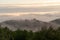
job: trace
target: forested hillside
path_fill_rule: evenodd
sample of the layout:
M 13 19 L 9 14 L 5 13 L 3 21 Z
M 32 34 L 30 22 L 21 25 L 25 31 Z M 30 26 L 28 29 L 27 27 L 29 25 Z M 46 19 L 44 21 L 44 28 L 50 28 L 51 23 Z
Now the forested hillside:
M 3 28 L 0 27 L 0 40 L 60 40 L 60 26 L 58 29 L 54 29 L 51 27 L 47 28 L 49 29 L 43 28 L 39 31 L 33 32 L 30 30 L 31 31 L 17 29 L 16 31 L 9 30 L 7 27 Z

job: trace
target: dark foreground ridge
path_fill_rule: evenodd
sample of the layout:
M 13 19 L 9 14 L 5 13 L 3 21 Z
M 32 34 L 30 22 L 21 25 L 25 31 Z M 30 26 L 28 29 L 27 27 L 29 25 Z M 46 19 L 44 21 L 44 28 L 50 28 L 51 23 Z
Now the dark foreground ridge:
M 58 29 L 54 29 L 51 27 L 50 26 L 47 30 L 47 28 L 43 28 L 39 31 L 34 32 L 30 31 L 17 29 L 16 31 L 9 30 L 7 27 L 3 28 L 0 27 L 0 40 L 60 40 L 60 26 Z

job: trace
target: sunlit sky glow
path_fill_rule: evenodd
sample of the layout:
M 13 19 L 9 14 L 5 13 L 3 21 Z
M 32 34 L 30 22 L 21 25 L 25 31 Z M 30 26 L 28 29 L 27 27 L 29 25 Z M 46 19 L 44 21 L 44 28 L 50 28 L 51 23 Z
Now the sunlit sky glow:
M 28 4 L 39 3 L 47 3 L 56 2 L 56 3 L 60 2 L 60 0 L 0 0 L 0 4 Z
M 49 14 L 53 15 L 57 13 L 58 14 L 60 14 L 59 12 L 54 12 L 56 11 L 52 12 L 54 11 L 50 12 L 26 12 L 14 13 L 1 13 L 0 16 L 8 16 L 6 15 L 11 16 L 20 16 L 28 14 L 32 14 L 30 15 L 34 14 L 32 15 L 36 14 L 43 15 L 50 13 Z
M 59 10 L 60 6 L 58 7 L 57 5 L 60 5 L 60 0 L 0 0 L 0 7 L 3 7 L 3 8 L 0 8 L 0 9 L 2 9 L 2 10 L 7 10 L 8 13 L 8 10 L 11 11 L 11 9 L 13 9 L 13 8 L 18 8 L 18 7 L 21 8 L 22 7 L 22 8 L 28 8 L 27 10 L 29 10 L 29 8 L 33 8 L 30 11 L 33 10 L 35 8 L 37 9 L 39 7 L 41 8 L 37 10 L 40 11 L 40 13 L 38 12 L 38 14 L 46 14 L 48 11 L 47 12 L 41 13 L 40 9 L 41 9 L 42 6 L 42 10 L 45 10 L 47 8 L 47 10 L 52 10 L 52 8 L 56 10 L 56 8 L 58 8 Z M 12 13 L 10 14 L 9 12 L 7 15 L 9 14 L 9 15 L 15 15 L 16 14 L 16 15 L 19 15 L 15 13 L 15 14 L 12 14 Z M 49 6 L 54 6 L 54 7 L 51 7 L 51 9 L 49 8 Z M 48 7 L 44 8 L 45 6 L 48 6 Z M 52 13 L 52 12 L 49 12 L 49 13 Z M 56 5 L 57 7 L 55 7 Z M 25 9 L 23 11 L 25 11 Z M 3 11 L 4 13 L 5 11 Z M 24 13 L 22 13 L 23 15 Z M 28 15 L 29 13 L 27 13 Z M 21 14 L 21 11 L 20 14 Z M 1 13 L 0 13 L 1 16 Z M 9 7 L 7 8 L 7 7 Z M 5 13 L 4 14 L 5 15 Z M 6 8 L 5 8 L 6 7 Z M 4 8 L 4 9 L 3 8 Z M 11 9 L 10 8 L 11 8 Z M 44 8 L 44 9 L 43 8 Z M 8 10 L 7 9 L 8 9 Z M 22 10 L 22 9 L 21 9 Z M 25 13 L 26 14 L 26 13 Z M 36 14 L 36 13 L 35 14 Z M 2 15 L 3 15 L 3 14 Z

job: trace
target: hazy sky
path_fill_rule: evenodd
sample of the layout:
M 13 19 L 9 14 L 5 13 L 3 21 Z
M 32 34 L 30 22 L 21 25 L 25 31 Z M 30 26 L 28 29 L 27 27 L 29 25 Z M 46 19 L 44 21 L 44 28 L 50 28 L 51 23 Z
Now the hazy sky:
M 52 20 L 58 18 L 60 18 L 60 0 L 0 0 L 0 21 L 11 19 L 13 19 L 17 17 L 18 19 L 20 18 L 36 18 L 40 20 L 47 21 Z M 30 15 L 31 14 L 41 14 L 39 16 L 35 15 Z M 24 17 L 23 16 L 23 15 L 26 15 Z M 24 14 L 29 14 L 27 15 Z M 41 15 L 42 14 L 44 15 Z M 18 17 L 18 16 L 19 16 L 20 17 Z
M 17 13 L 22 12 L 51 12 L 52 10 L 52 12 L 56 11 L 57 12 L 58 11 L 59 13 L 60 9 L 60 0 L 0 0 L 0 13 L 15 13 L 19 12 Z
M 60 11 L 60 0 L 0 0 L 0 15 L 3 14 L 4 15 L 8 13 L 8 14 L 11 13 L 9 14 L 16 13 L 14 14 L 19 13 L 21 13 L 22 11 L 23 14 L 27 12 L 29 13 L 27 14 L 34 12 L 39 12 L 37 13 L 41 14 L 44 13 L 42 14 L 49 13 L 47 14 L 55 12 L 54 13 L 56 12 L 59 13 Z M 41 13 L 41 12 L 42 12 L 43 13 Z
M 0 4 L 27 4 L 38 3 L 46 3 L 57 2 L 57 3 L 60 2 L 60 0 L 0 0 Z

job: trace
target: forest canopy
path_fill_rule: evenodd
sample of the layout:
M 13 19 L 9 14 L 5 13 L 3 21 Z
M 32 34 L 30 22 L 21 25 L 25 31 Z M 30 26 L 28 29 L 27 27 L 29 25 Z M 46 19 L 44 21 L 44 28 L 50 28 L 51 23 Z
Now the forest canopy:
M 30 30 L 31 31 L 17 29 L 16 31 L 9 30 L 6 26 L 5 28 L 0 27 L 0 40 L 60 40 L 60 26 L 58 29 L 54 29 L 51 27 L 47 28 L 49 29 L 45 29 L 43 28 L 42 30 L 34 32 Z

